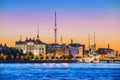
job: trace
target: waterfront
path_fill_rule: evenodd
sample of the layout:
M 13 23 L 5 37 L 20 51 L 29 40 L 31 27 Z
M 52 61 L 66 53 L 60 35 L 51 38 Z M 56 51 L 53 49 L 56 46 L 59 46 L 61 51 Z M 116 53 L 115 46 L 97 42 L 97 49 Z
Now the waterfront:
M 0 64 L 0 80 L 9 80 L 7 79 L 12 80 L 64 80 L 62 79 L 67 80 L 119 80 L 120 74 L 120 62 L 111 63 L 113 62 L 109 63 L 96 63 L 98 64 L 92 63 L 34 63 L 18 64 L 19 63 L 11 64 L 12 63 L 8 64 Z

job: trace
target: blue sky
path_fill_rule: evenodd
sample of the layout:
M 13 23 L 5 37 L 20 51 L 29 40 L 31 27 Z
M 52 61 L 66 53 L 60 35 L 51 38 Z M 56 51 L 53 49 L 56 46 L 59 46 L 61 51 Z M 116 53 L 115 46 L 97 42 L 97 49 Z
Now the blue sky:
M 115 9 L 119 10 L 120 8 L 120 0 L 0 0 L 0 10 L 59 10 L 66 11 L 64 10 L 68 11 L 71 10 L 69 11 L 74 10 L 72 11 L 76 10 L 78 11 L 79 10 L 117 10 Z

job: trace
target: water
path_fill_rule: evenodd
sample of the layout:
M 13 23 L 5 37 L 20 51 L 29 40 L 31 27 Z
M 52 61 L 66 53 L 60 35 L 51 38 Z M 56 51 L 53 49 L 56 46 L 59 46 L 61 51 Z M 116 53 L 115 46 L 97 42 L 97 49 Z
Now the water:
M 120 80 L 120 62 L 116 63 L 101 63 L 97 64 L 93 63 L 39 63 L 41 64 L 37 63 L 20 64 L 15 63 L 17 64 L 0 64 L 0 80 Z

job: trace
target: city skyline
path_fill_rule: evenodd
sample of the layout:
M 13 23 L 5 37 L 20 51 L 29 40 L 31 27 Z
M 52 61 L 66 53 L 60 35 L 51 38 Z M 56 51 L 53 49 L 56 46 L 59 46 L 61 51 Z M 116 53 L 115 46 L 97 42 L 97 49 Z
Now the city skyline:
M 117 50 L 120 52 L 119 42 L 120 40 L 119 35 L 120 37 L 120 30 L 119 32 L 120 26 L 119 22 L 120 20 L 120 11 L 119 6 L 120 8 L 119 1 L 117 0 L 97 0 L 99 1 L 91 0 L 92 1 L 86 0 L 70 0 L 69 2 L 66 0 L 61 1 L 53 0 L 34 0 L 34 3 L 33 0 L 24 0 L 20 1 L 16 0 L 1 0 L 0 3 L 0 43 L 5 44 L 5 43 L 9 46 L 15 46 L 15 41 L 19 40 L 20 35 L 22 35 L 24 41 L 26 37 L 36 37 L 37 31 L 37 24 L 39 24 L 39 36 L 42 41 L 46 43 L 54 43 L 54 13 L 56 10 L 57 16 L 57 34 L 58 32 L 57 39 L 59 44 L 61 35 L 63 38 L 63 43 L 69 44 L 71 39 L 75 40 L 73 41 L 75 42 L 85 44 L 88 49 L 88 34 L 92 35 L 91 36 L 91 44 L 93 44 L 94 31 L 96 34 L 96 40 L 97 48 L 100 47 L 107 47 L 107 44 L 110 44 L 110 48 Z

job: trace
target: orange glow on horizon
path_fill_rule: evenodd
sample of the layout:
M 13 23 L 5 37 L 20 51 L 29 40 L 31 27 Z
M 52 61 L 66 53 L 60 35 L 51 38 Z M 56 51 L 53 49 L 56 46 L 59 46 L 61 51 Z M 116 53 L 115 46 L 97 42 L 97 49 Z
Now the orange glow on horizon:
M 110 44 L 110 48 L 116 50 L 114 51 L 118 51 L 120 54 L 120 48 L 118 44 L 119 44 L 119 40 L 113 40 L 109 43 L 107 43 L 107 40 L 101 41 L 103 40 L 97 40 L 96 42 L 97 48 L 107 48 L 107 45 Z M 1 41 L 0 42 L 1 43 L 3 44 L 1 45 L 7 44 L 7 46 L 11 47 L 15 47 L 15 41 L 18 41 L 20 39 L 12 39 L 10 38 L 8 39 L 8 38 Z M 88 48 L 88 44 L 87 40 L 83 40 L 75 39 L 75 41 L 73 42 L 78 43 L 85 44 L 87 50 Z M 50 43 L 54 43 L 54 39 L 48 39 L 44 38 L 46 39 L 41 39 L 41 41 L 42 41 L 49 44 Z M 68 39 L 64 39 L 64 42 L 62 43 L 69 44 L 70 44 L 70 38 Z M 93 44 L 92 40 L 91 42 L 91 46 Z M 58 42 L 60 44 L 61 44 L 59 40 Z M 25 40 L 24 38 L 23 41 Z

